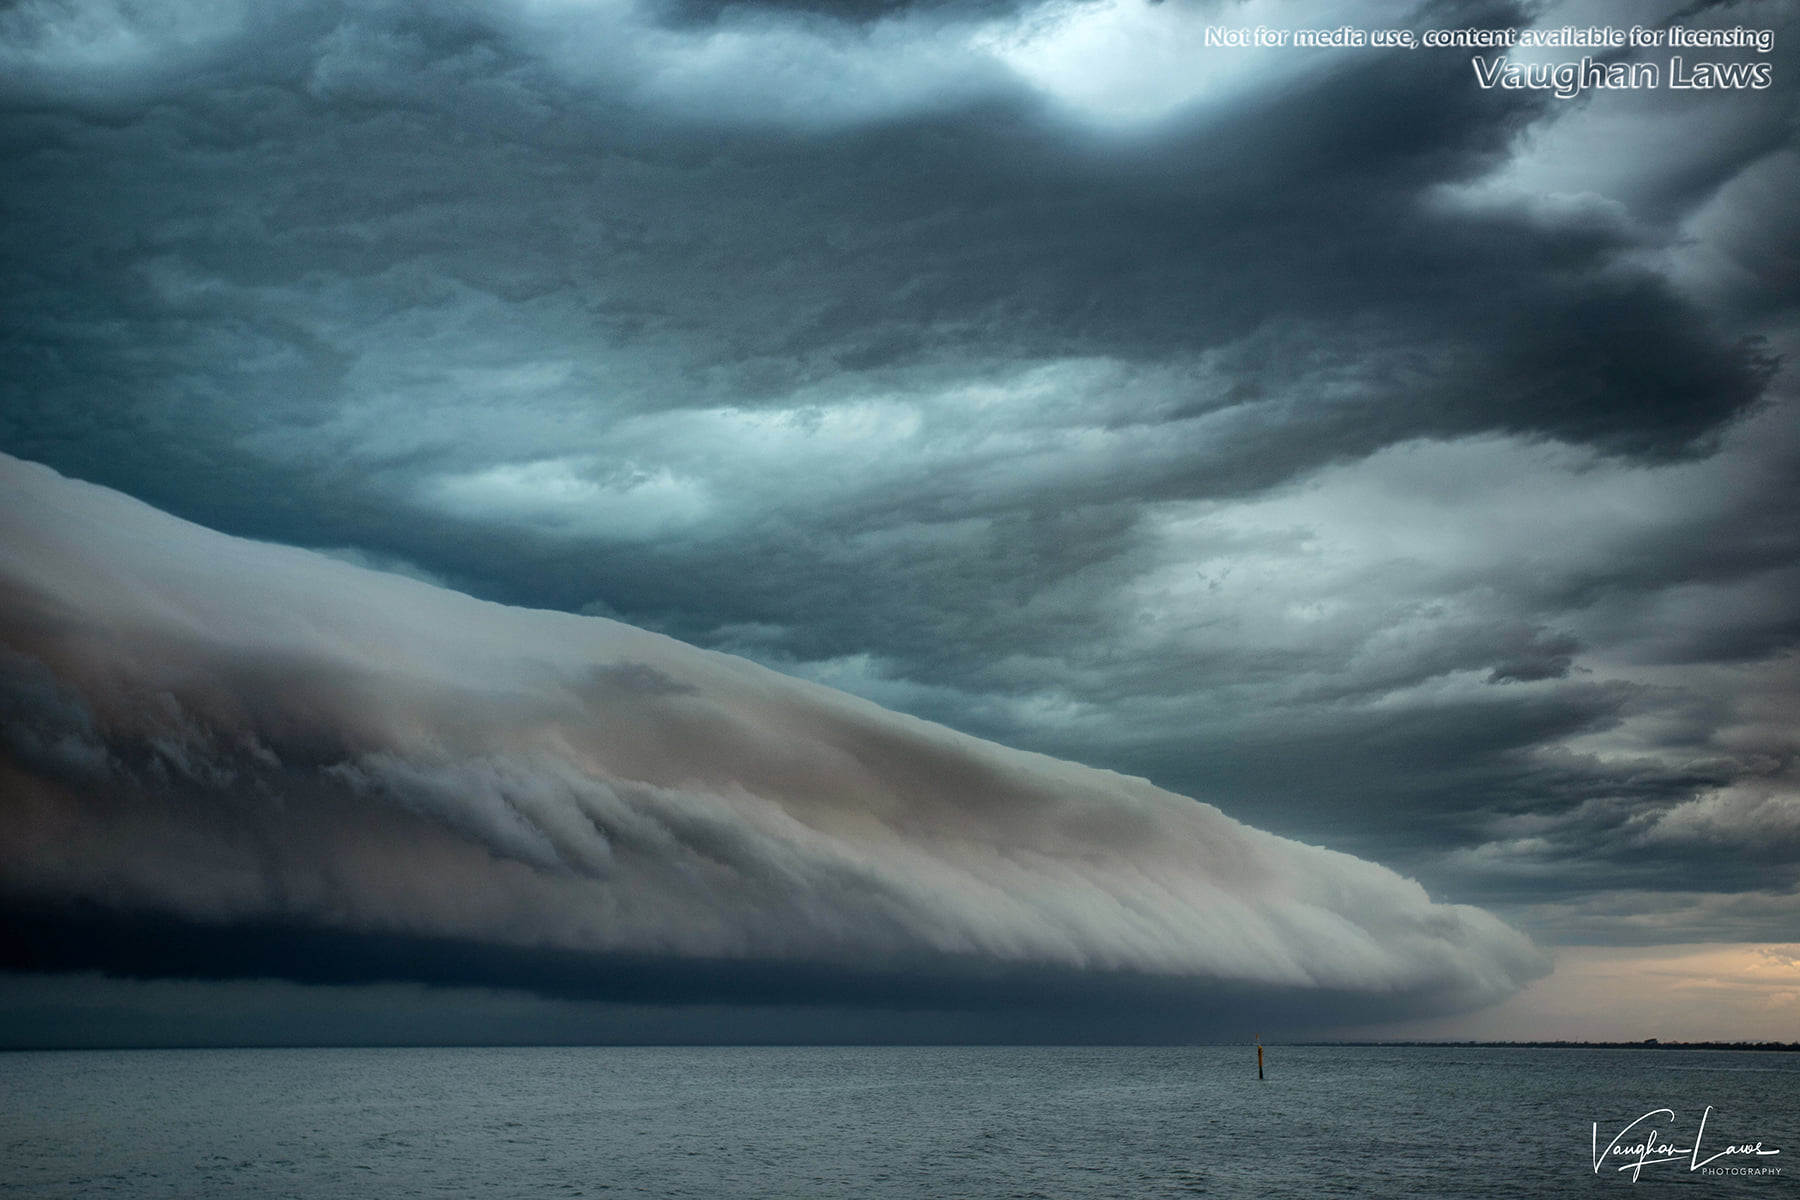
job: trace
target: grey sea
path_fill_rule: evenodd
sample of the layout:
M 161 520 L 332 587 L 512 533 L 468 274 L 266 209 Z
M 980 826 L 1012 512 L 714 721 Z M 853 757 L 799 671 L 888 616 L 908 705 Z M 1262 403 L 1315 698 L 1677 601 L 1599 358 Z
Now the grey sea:
M 1257 1081 L 1254 1047 L 970 1047 L 297 1049 L 26 1052 L 0 1054 L 0 1195 L 28 1197 L 613 1197 L 1028 1198 L 1656 1195 L 1794 1195 L 1800 1168 L 1800 1056 L 1781 1053 L 1422 1047 L 1269 1047 L 1266 1080 Z M 1617 1167 L 1648 1156 L 1637 1172 Z

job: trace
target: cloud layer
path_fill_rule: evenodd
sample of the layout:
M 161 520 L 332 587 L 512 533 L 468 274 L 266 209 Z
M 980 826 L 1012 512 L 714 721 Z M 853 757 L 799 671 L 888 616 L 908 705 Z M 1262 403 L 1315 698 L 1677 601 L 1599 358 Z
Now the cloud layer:
M 1800 352 L 1800 62 L 1792 4 L 1601 0 L 1081 0 L 417 0 L 23 1 L 0 10 L 0 448 L 229 534 L 309 548 L 504 603 L 619 619 L 1007 745 L 1144 777 L 1263 829 L 1391 865 L 1443 899 L 1482 905 L 1546 944 L 1791 941 L 1800 916 L 1799 403 L 1791 364 Z M 1592 91 L 1574 100 L 1477 86 L 1465 52 L 1209 48 L 1206 27 L 1554 27 L 1671 22 L 1773 30 L 1773 49 L 1715 55 L 1770 65 L 1769 89 Z M 334 793 L 429 808 L 443 792 L 517 787 L 507 752 L 454 768 L 344 753 Z M 493 826 L 523 861 L 600 862 L 585 834 Z
M 1369 862 L 1264 834 L 1141 781 L 994 746 L 821 687 L 601 618 L 510 608 L 313 554 L 218 536 L 106 491 L 9 458 L 0 467 L 8 796 L 3 883 L 13 906 L 160 915 L 219 930 L 238 926 L 469 943 L 466 953 L 551 952 L 818 971 L 1004 979 L 1009 972 L 1191 981 L 1194 988 L 1374 994 L 1407 1005 L 1475 1004 L 1506 994 L 1543 967 L 1527 940 L 1479 910 L 1431 903 L 1419 886 Z M 327 937 L 279 973 L 331 972 Z

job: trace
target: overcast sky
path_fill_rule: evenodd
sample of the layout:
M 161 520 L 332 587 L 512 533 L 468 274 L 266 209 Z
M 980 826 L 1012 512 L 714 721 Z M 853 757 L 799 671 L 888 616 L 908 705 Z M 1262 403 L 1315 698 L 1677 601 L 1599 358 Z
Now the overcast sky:
M 1800 1033 L 1800 976 L 1782 943 L 1800 942 L 1800 386 L 1800 73 L 1796 5 L 1136 0 L 474 0 L 405 2 L 24 0 L 0 6 L 0 449 L 222 533 L 326 555 L 275 559 L 10 465 L 4 680 L 12 798 L 0 886 L 41 938 L 87 948 L 9 964 L 379 986 L 404 1009 L 418 984 L 529 989 L 506 1004 L 817 1004 L 865 1037 L 871 1008 L 925 1006 L 886 974 L 974 938 L 921 970 L 968 1012 L 1009 1007 L 1040 983 L 1101 1037 L 1114 1001 L 1190 1004 L 1165 978 L 1296 988 L 1192 930 L 1221 912 L 1146 867 L 1164 848 L 1262 836 L 1277 874 L 1325 846 L 1372 952 L 1333 976 L 1294 912 L 1332 903 L 1289 879 L 1251 905 L 1310 986 L 1411 996 L 1396 1015 L 1535 1036 L 1571 1027 L 1548 1006 L 1484 1027 L 1478 1004 L 1588 977 L 1547 962 L 1684 963 L 1729 991 L 1722 946 L 1763 972 L 1710 1037 Z M 949 726 L 978 774 L 1025 751 L 1147 780 L 1106 784 L 1037 764 L 1026 807 L 934 806 L 937 734 L 836 714 L 780 736 L 865 746 L 909 814 L 880 839 L 819 824 L 843 843 L 763 877 L 755 904 L 662 846 L 629 890 L 537 812 L 542 845 L 442 796 L 518 798 L 550 777 L 669 789 L 700 809 L 741 793 L 791 814 L 809 803 L 790 777 L 725 766 L 708 726 L 669 725 L 654 764 L 586 747 L 525 765 L 570 712 L 673 707 L 695 686 L 732 721 L 774 721 L 756 699 L 708 691 L 706 659 L 595 642 L 569 659 L 603 673 L 587 692 L 466 649 L 517 638 L 522 663 L 555 620 L 470 607 L 385 683 L 326 683 L 365 633 L 301 638 L 284 606 L 336 586 L 366 598 L 367 628 L 402 628 L 418 581 L 507 605 L 610 618 Z M 1663 87 L 1583 93 L 1480 88 L 1467 51 L 1207 47 L 1208 25 L 1433 29 L 1662 21 L 1774 30 L 1774 49 L 1687 52 L 1771 66 L 1773 87 L 1709 92 L 1667 87 L 1668 49 L 1618 52 L 1664 68 Z M 442 832 L 442 851 L 544 872 L 559 913 L 626 892 L 690 914 L 607 940 L 445 909 L 266 890 L 307 853 L 342 864 L 400 834 L 351 804 L 355 797 Z M 180 663 L 228 679 L 272 767 L 182 724 L 230 783 L 152 776 L 159 728 L 108 711 L 108 687 L 158 685 L 194 715 Z M 263 864 L 257 903 L 202 870 L 181 890 L 181 855 L 241 817 L 252 779 L 314 795 L 317 828 Z M 868 869 L 834 943 L 787 885 L 848 856 Z M 1057 889 L 1064 870 L 1139 915 L 1175 886 L 1137 943 Z M 324 689 L 299 728 L 254 697 L 288 694 L 275 648 Z M 573 982 L 585 953 L 629 954 L 647 984 L 619 991 Z M 51 863 L 30 822 L 75 813 L 94 839 Z M 175 650 L 161 603 L 215 612 L 203 641 Z M 464 967 L 370 942 L 399 932 L 449 940 Z M 453 707 L 414 679 L 428 660 L 467 667 Z M 973 844 L 1049 855 L 1008 883 Z M 993 886 L 928 915 L 943 870 Z M 1034 806 L 1073 788 L 1087 817 L 1044 826 Z M 144 852 L 143 887 L 114 888 L 126 848 Z M 692 973 L 748 944 L 755 970 Z M 100 606 L 69 578 L 143 595 Z M 15 1005 L 41 1005 L 45 980 L 13 977 Z M 714 775 L 678 779 L 684 736 Z M 119 832 L 153 808 L 160 832 L 138 844 Z M 1124 992 L 1084 991 L 1093 972 L 1131 975 Z M 363 625 L 341 596 L 318 619 Z M 1602 51 L 1527 51 L 1539 63 Z

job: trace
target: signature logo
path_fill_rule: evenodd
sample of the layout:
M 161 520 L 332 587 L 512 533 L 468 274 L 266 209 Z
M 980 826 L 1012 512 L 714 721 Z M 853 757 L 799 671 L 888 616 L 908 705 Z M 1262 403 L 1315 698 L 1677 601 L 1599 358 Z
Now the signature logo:
M 1714 1109 L 1708 1104 L 1703 1114 L 1691 1146 L 1676 1146 L 1674 1133 L 1650 1126 L 1650 1122 L 1664 1118 L 1673 1123 L 1677 1115 L 1672 1109 L 1662 1108 L 1647 1112 L 1622 1128 L 1602 1151 L 1598 1141 L 1598 1123 L 1593 1124 L 1593 1167 L 1595 1175 L 1608 1164 L 1619 1172 L 1629 1171 L 1633 1182 L 1637 1181 L 1643 1168 L 1651 1165 L 1686 1162 L 1688 1172 L 1721 1175 L 1748 1175 L 1781 1174 L 1780 1167 L 1743 1162 L 1781 1154 L 1779 1148 L 1765 1148 L 1761 1141 L 1726 1144 L 1714 1153 L 1702 1156 L 1707 1123 Z

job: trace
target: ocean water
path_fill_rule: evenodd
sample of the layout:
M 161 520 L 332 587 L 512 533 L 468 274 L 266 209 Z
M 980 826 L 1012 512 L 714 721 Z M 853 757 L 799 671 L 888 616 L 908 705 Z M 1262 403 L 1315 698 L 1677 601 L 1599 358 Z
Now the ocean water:
M 1514 1197 L 1614 1194 L 1800 1195 L 1800 1057 L 1790 1054 L 1422 1047 L 1268 1047 L 1266 1080 L 1256 1080 L 1254 1047 L 905 1047 L 304 1049 L 23 1052 L 0 1054 L 0 1197 L 508 1197 L 877 1198 Z M 1676 1114 L 1638 1125 L 1682 1151 L 1681 1161 L 1616 1172 L 1619 1155 L 1593 1171 L 1594 1123 L 1601 1149 L 1639 1114 L 1666 1107 Z M 1689 1170 L 1698 1124 L 1710 1104 L 1700 1157 L 1757 1140 L 1780 1155 L 1729 1154 L 1709 1165 L 1780 1169 L 1780 1175 L 1717 1175 Z

